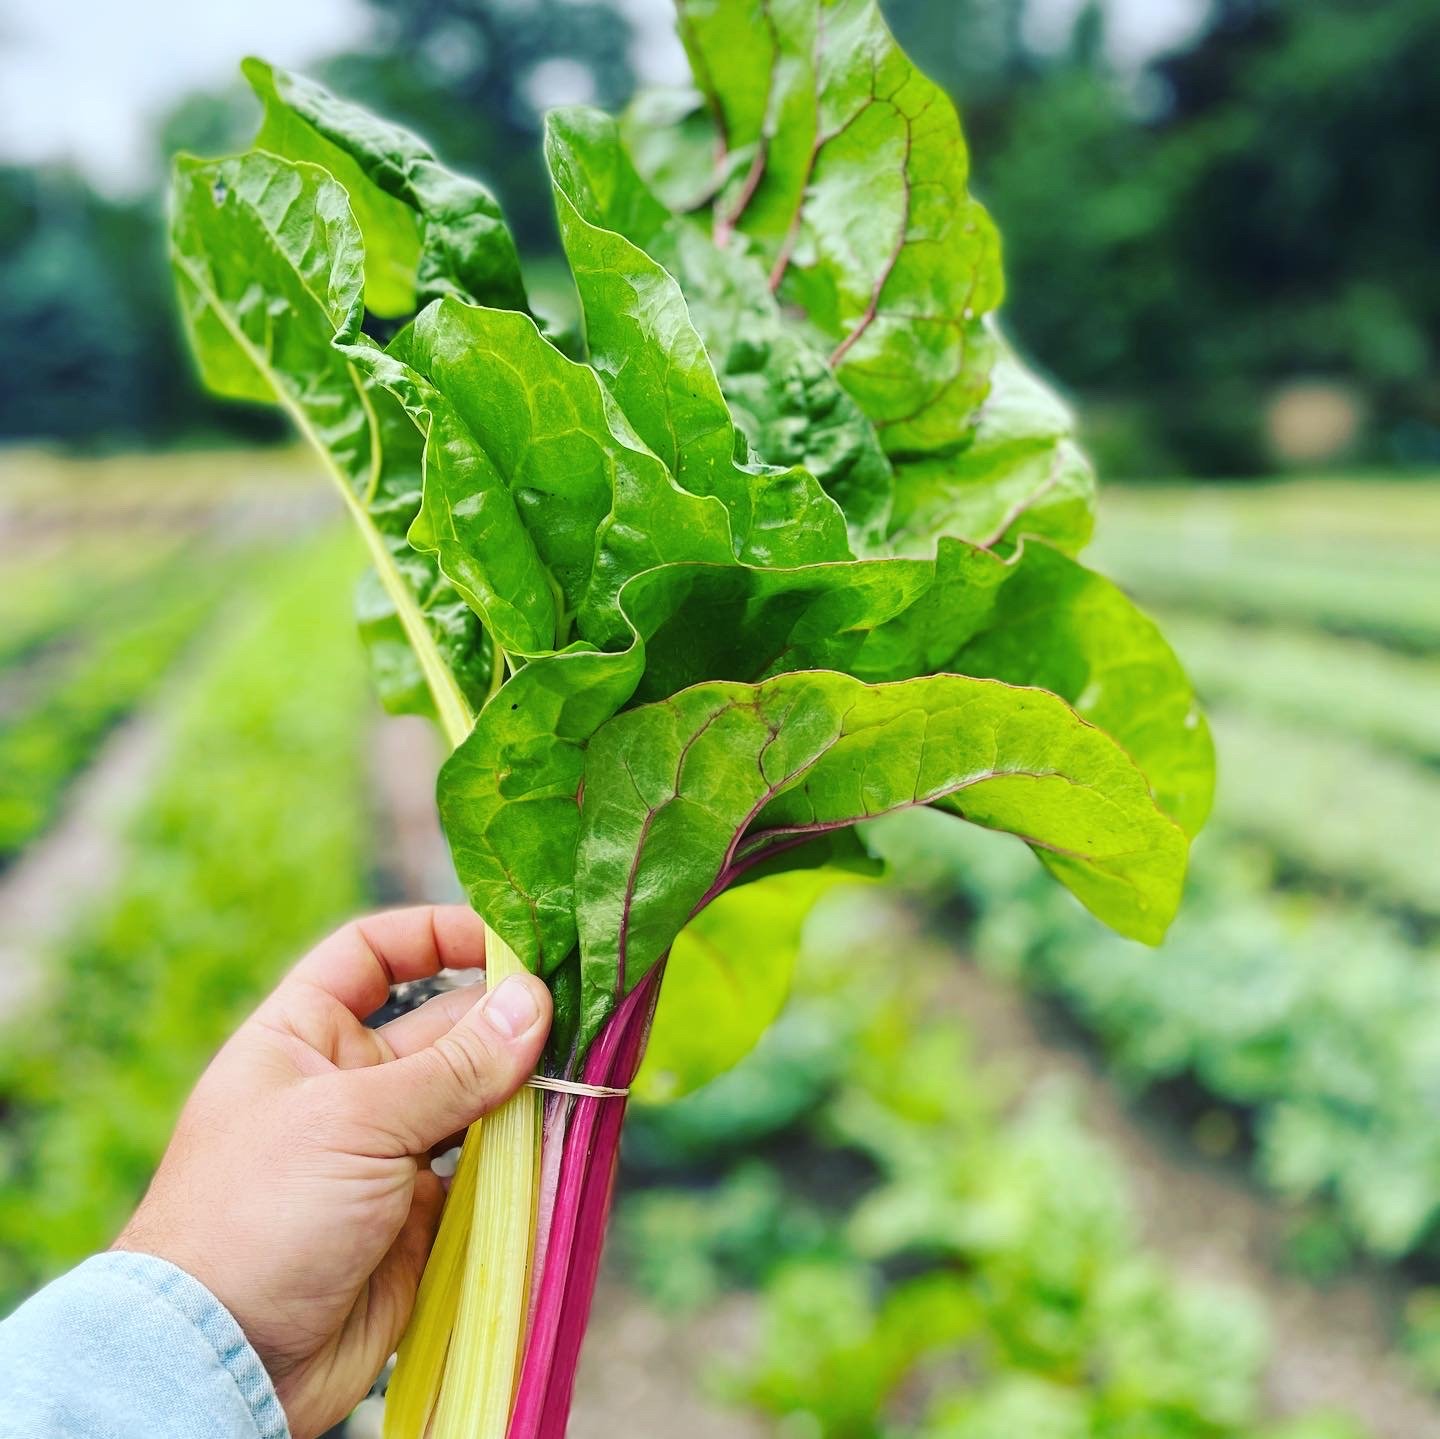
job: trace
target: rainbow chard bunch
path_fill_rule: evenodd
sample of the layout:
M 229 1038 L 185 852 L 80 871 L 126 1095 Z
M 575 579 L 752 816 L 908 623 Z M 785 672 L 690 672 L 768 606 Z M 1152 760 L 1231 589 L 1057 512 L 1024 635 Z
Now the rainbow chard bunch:
M 279 404 L 317 448 L 374 561 L 360 597 L 361 628 L 386 705 L 433 714 L 454 748 L 439 778 L 439 806 L 461 881 L 491 930 L 491 978 L 521 964 L 544 976 L 557 999 L 550 1077 L 622 1092 L 635 1080 L 652 1023 L 672 1090 L 697 1083 L 743 1054 L 780 1003 L 785 939 L 821 868 L 865 864 L 861 822 L 921 804 L 1016 838 L 1093 913 L 1124 934 L 1157 942 L 1178 905 L 1189 841 L 1210 804 L 1212 748 L 1190 686 L 1157 630 L 1116 588 L 1075 561 L 1090 532 L 1094 483 L 1065 409 L 1016 358 L 993 321 L 1003 288 L 995 227 L 966 189 L 966 151 L 954 107 L 900 52 L 872 0 L 679 0 L 697 93 L 643 97 L 623 120 L 578 107 L 548 116 L 543 155 L 584 324 L 580 345 L 532 317 L 514 245 L 490 193 L 445 169 L 421 142 L 298 77 L 248 62 L 265 120 L 249 154 L 176 164 L 172 251 L 185 317 L 205 380 L 221 394 Z M 387 1434 L 561 1439 L 610 1201 L 624 1099 L 529 1091 L 471 1132 L 388 1398 Z

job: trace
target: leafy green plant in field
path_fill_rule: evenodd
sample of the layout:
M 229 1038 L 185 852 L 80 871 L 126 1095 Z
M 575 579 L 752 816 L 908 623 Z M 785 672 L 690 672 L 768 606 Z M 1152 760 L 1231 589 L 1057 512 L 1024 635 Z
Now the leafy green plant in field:
M 1131 485 L 1108 490 L 1106 528 L 1125 534 L 1176 530 L 1188 535 L 1233 536 L 1245 542 L 1292 535 L 1303 552 L 1330 551 L 1345 547 L 1395 554 L 1411 571 L 1440 540 L 1440 500 L 1430 475 L 1405 478 L 1393 471 L 1361 470 L 1348 475 L 1233 484 Z
M 698 1309 L 736 1285 L 753 1287 L 762 1283 L 777 1266 L 803 1255 L 818 1259 L 842 1260 L 847 1252 L 832 1218 L 788 1190 L 778 1170 L 761 1160 L 747 1160 L 728 1170 L 718 1182 L 705 1188 L 660 1187 L 631 1194 L 619 1217 L 618 1256 L 628 1278 L 661 1307 L 681 1313 Z
M 135 536 L 120 545 L 109 535 L 102 541 L 77 540 L 66 552 L 66 563 L 59 564 L 53 547 L 40 543 L 23 556 L 7 555 L 4 585 L 0 587 L 0 674 L 51 642 L 63 642 L 71 629 L 82 624 L 130 591 L 137 580 L 143 583 L 149 572 L 173 549 L 173 540 Z
M 1440 665 L 1433 659 L 1394 654 L 1366 642 L 1308 633 L 1303 630 L 1239 624 L 1177 612 L 1163 617 L 1166 633 L 1176 645 L 1207 702 L 1308 731 L 1339 734 L 1433 764 L 1440 763 Z
M 1120 1076 L 1136 1086 L 1190 1077 L 1212 1095 L 1254 1116 L 1257 1168 L 1266 1182 L 1294 1200 L 1319 1201 L 1336 1215 L 1349 1243 L 1386 1258 L 1434 1250 L 1440 1230 L 1440 1147 L 1428 1118 L 1440 1079 L 1440 972 L 1435 954 L 1419 949 L 1374 913 L 1271 892 L 1264 854 L 1242 845 L 1210 846 L 1199 853 L 1193 897 L 1167 943 L 1168 964 L 1157 967 L 1153 954 L 1105 935 L 1037 890 L 1014 856 L 964 843 L 964 837 L 893 829 L 880 843 L 919 880 L 962 893 L 979 912 L 973 943 L 981 960 L 1061 998 L 1102 1039 Z
M 218 1043 L 303 945 L 362 902 L 365 863 L 361 739 L 367 714 L 360 668 L 344 637 L 345 617 L 336 597 L 355 570 L 352 547 L 331 541 L 283 549 L 253 581 L 244 616 L 237 607 L 163 720 L 170 736 L 162 773 L 127 831 L 128 858 L 114 892 L 53 959 L 46 993 L 22 1026 L 12 1026 L 0 1051 L 0 1095 L 7 1117 L 0 1145 L 0 1290 L 7 1304 L 56 1270 L 107 1243 L 150 1176 L 185 1093 Z
M 109 729 L 143 700 L 213 613 L 244 565 L 238 557 L 209 552 L 174 558 L 100 600 L 57 652 L 35 661 L 31 670 L 10 678 L 26 695 L 14 712 L 0 714 L 0 865 L 24 848 L 52 819 L 72 778 L 87 764 Z
M 627 1271 L 663 1304 L 702 1304 L 725 1285 L 762 1285 L 763 1325 L 753 1359 L 727 1381 L 728 1390 L 793 1432 L 825 1439 L 945 1435 L 976 1439 L 1032 1435 L 1101 1439 L 1130 1435 L 1176 1439 L 1353 1439 L 1360 1431 L 1348 1421 L 1319 1417 L 1269 1427 L 1260 1420 L 1258 1384 L 1268 1345 L 1260 1315 L 1242 1294 L 1180 1284 L 1139 1246 L 1117 1163 L 1084 1129 L 1062 1090 L 1041 1090 L 1014 1109 L 1009 1085 L 974 1063 L 954 1022 L 916 1017 L 932 973 L 878 984 L 843 963 L 849 948 L 814 950 L 792 1018 L 820 1010 L 838 1063 L 827 1099 L 791 1124 L 770 1171 L 744 1160 L 707 1188 L 651 1188 L 633 1197 L 621 1222 Z M 864 1159 L 869 1169 L 858 1205 L 808 1197 L 793 1174 L 796 1132 L 805 1129 L 823 1153 Z M 775 1062 L 772 1035 L 727 1080 Z M 674 1107 L 677 1114 L 705 1099 L 703 1092 Z
M 1440 919 L 1440 885 L 1436 885 L 1435 835 L 1440 832 L 1440 777 L 1432 770 L 1358 740 L 1336 738 L 1272 722 L 1248 712 L 1226 709 L 1215 720 L 1226 758 L 1221 770 L 1220 801 L 1228 830 L 1259 839 L 1286 867 L 1304 873 L 1315 886 L 1361 896 L 1375 906 L 1409 912 L 1429 925 Z
M 1432 556 L 1422 549 L 1409 552 L 1389 544 L 1365 551 L 1347 539 L 1301 543 L 1281 529 L 1268 536 L 1232 533 L 1229 525 L 1201 523 L 1186 526 L 1173 514 L 1108 526 L 1098 556 L 1109 571 L 1149 603 L 1241 618 L 1315 627 L 1341 634 L 1360 636 L 1423 654 L 1433 653 L 1440 638 L 1440 584 Z
M 433 713 L 455 749 L 439 779 L 440 810 L 461 881 L 492 931 L 491 980 L 523 965 L 545 976 L 556 998 L 550 1077 L 616 1089 L 633 1081 L 654 1013 L 658 1061 L 675 1093 L 717 1073 L 752 1045 L 783 997 L 752 937 L 771 926 L 778 903 L 762 884 L 703 915 L 729 889 L 779 872 L 867 862 L 857 822 L 918 806 L 1022 838 L 1053 877 L 1121 933 L 1156 942 L 1176 909 L 1190 840 L 1210 807 L 1212 746 L 1189 684 L 1157 630 L 1117 588 L 1073 558 L 1090 536 L 1094 481 L 1065 409 L 1014 357 L 993 319 L 1003 291 L 995 229 L 966 187 L 966 149 L 953 106 L 895 45 L 873 0 L 679 0 L 677 17 L 699 91 L 661 123 L 651 103 L 626 122 L 580 107 L 548 116 L 543 155 L 583 321 L 583 356 L 576 360 L 532 319 L 514 246 L 492 196 L 444 168 L 422 142 L 295 76 L 247 61 L 265 116 L 255 149 L 231 159 L 176 162 L 171 250 L 184 316 L 204 378 L 221 395 L 278 405 L 318 451 L 375 567 L 361 618 L 387 704 Z M 523 1094 L 467 1143 L 462 1173 L 476 1178 L 475 1221 L 452 1204 L 439 1253 L 465 1252 L 470 1273 L 428 1286 L 421 1333 L 461 1332 L 448 1347 L 402 1347 L 387 1420 L 392 1433 L 558 1439 L 564 1430 L 624 1111 L 563 1093 L 548 1100 L 541 1157 L 537 1098 Z M 716 977 L 730 976 L 753 996 L 718 1019 Z M 543 1263 L 526 1297 L 534 1216 Z M 676 968 L 669 1001 L 657 1000 L 667 960 Z M 460 1301 L 486 1274 L 485 1305 Z

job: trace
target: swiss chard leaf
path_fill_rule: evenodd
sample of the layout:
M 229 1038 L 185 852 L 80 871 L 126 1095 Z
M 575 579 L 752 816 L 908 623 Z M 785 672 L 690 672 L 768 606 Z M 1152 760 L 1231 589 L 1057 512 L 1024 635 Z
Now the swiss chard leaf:
M 591 367 L 571 361 L 547 341 L 527 315 L 441 300 L 428 307 L 396 339 L 384 360 L 368 357 L 377 378 L 393 390 L 427 430 L 427 484 L 411 541 L 438 556 L 441 568 L 467 594 L 506 653 L 528 657 L 564 647 L 574 634 L 587 643 L 606 644 L 626 636 L 616 599 L 625 581 L 644 570 L 680 560 L 731 560 L 734 546 L 726 508 L 718 499 L 687 492 L 632 430 Z
M 586 308 L 597 365 L 624 374 L 609 338 L 617 319 L 656 325 L 643 307 L 614 287 L 633 274 L 649 296 L 664 296 L 664 308 L 689 353 L 703 340 L 707 391 L 714 375 L 732 414 L 713 422 L 727 433 L 738 427 L 764 462 L 808 470 L 843 510 L 856 553 L 873 553 L 883 544 L 893 485 L 890 467 L 872 426 L 832 373 L 822 352 L 784 319 L 758 259 L 736 246 L 722 254 L 695 224 L 671 217 L 647 187 L 621 144 L 618 127 L 612 117 L 581 106 L 553 112 L 547 123 L 547 154 L 556 188 L 563 236 L 584 230 L 566 245 L 574 267 L 577 249 L 603 247 L 613 256 L 610 293 L 595 293 Z M 591 256 L 582 253 L 576 271 L 583 301 Z M 661 267 L 684 280 L 684 291 Z
M 796 384 L 793 344 L 774 355 L 773 319 L 756 299 L 774 292 L 786 307 L 773 315 L 803 314 L 803 330 L 824 335 L 835 375 L 871 422 L 894 465 L 895 510 L 888 534 L 896 550 L 925 554 L 943 533 L 986 544 L 1036 533 L 1073 554 L 1090 538 L 1094 477 L 1074 442 L 1069 414 L 1016 359 L 992 321 L 1002 292 L 998 245 L 988 217 L 966 190 L 967 152 L 950 100 L 901 53 L 873 0 L 678 0 L 681 33 L 712 116 L 712 149 L 719 147 L 713 229 L 718 248 L 687 243 L 679 272 L 701 327 L 717 356 L 747 337 L 758 347 L 747 386 L 745 365 L 718 361 L 733 405 L 760 453 L 776 461 L 789 459 L 765 417 L 776 383 Z M 673 98 L 626 131 L 644 176 L 674 193 L 675 168 L 698 149 L 699 119 Z M 720 301 L 713 323 L 703 313 L 711 295 Z M 755 429 L 742 417 L 758 403 Z M 737 32 L 753 42 L 736 48 Z
M 894 42 L 873 0 L 677 0 L 680 29 L 698 83 L 713 111 L 723 151 L 747 153 L 749 166 L 716 199 L 717 235 L 722 240 L 737 228 L 756 242 L 770 266 L 770 287 L 799 308 L 833 346 L 831 361 L 842 381 L 876 425 L 889 452 L 904 455 L 953 447 L 986 389 L 993 348 L 981 318 L 998 305 L 1002 291 L 998 238 L 988 216 L 967 191 L 968 154 L 954 108 L 942 91 L 917 70 Z
M 581 302 L 591 362 L 643 440 L 687 491 L 719 498 L 728 510 L 737 557 L 747 563 L 784 566 L 849 558 L 844 514 L 810 474 L 800 467 L 785 469 L 749 461 L 747 442 L 735 425 L 678 283 L 650 255 L 621 234 L 591 221 L 585 212 L 602 210 L 577 154 L 595 112 L 560 112 L 547 118 L 546 149 L 554 183 L 560 232 Z
M 1073 437 L 1073 418 L 1059 399 L 1020 363 L 998 335 L 989 391 L 974 418 L 970 441 L 961 451 L 912 458 L 896 466 L 895 498 L 888 542 L 897 553 L 931 554 L 940 535 L 961 535 L 988 549 L 1025 534 L 1041 536 L 1069 554 L 1079 551 L 1091 537 L 1095 499 L 1094 471 Z
M 396 704 L 413 688 L 414 672 L 395 664 L 393 644 L 397 625 L 408 641 L 436 711 L 456 735 L 466 732 L 483 691 L 473 657 L 480 644 L 473 624 L 455 610 L 455 593 L 432 566 L 412 562 L 396 544 L 409 522 L 406 507 L 417 502 L 414 436 L 387 393 L 367 381 L 347 354 L 332 343 L 336 335 L 358 338 L 365 261 L 363 244 L 344 189 L 318 166 L 291 163 L 261 151 L 221 161 L 177 160 L 173 191 L 171 252 L 187 330 L 205 381 L 221 395 L 279 405 L 317 449 L 365 540 L 387 603 L 369 606 L 367 631 L 384 644 L 389 699 Z
M 788 671 L 834 669 L 876 685 L 948 670 L 1050 689 L 1129 750 L 1144 772 L 1163 811 L 1192 832 L 1208 811 L 1214 767 L 1210 737 L 1183 671 L 1155 627 L 1113 584 L 1043 543 L 1030 542 L 1008 560 L 962 542 L 942 539 L 935 560 L 897 558 L 783 569 L 711 564 L 672 564 L 640 574 L 625 587 L 619 601 L 634 640 L 624 652 L 539 657 L 511 679 L 442 772 L 439 799 L 460 876 L 474 902 L 524 957 L 548 971 L 561 962 L 575 942 L 571 881 L 587 746 L 598 727 L 628 703 L 651 703 L 709 679 L 754 683 Z
M 1214 746 L 1188 677 L 1156 626 L 1111 582 L 1044 544 L 1029 542 L 1013 566 L 984 629 L 959 649 L 946 667 L 1013 683 L 1039 686 L 1065 698 L 1089 720 L 1119 741 L 1147 777 L 1158 804 L 1192 837 L 1208 817 L 1214 789 Z
M 365 245 L 365 301 L 370 310 L 385 317 L 406 317 L 428 300 L 446 295 L 507 308 L 525 309 L 526 300 L 516 248 L 496 200 L 482 184 L 447 170 L 417 136 L 337 97 L 312 80 L 251 57 L 241 68 L 263 106 L 263 121 L 254 145 L 292 161 L 317 163 L 345 188 Z
M 383 457 L 379 477 L 366 505 L 369 517 L 382 535 L 398 578 L 419 605 L 436 652 L 473 709 L 489 691 L 494 655 L 475 614 L 455 586 L 441 574 L 433 556 L 413 548 L 407 536 L 420 505 L 423 468 L 421 435 L 399 403 L 377 386 L 366 390 L 373 417 L 373 441 Z M 409 639 L 401 612 L 377 570 L 370 568 L 362 578 L 356 594 L 356 614 L 377 695 L 388 712 L 421 714 L 439 721 L 434 695 L 416 649 Z
M 757 685 L 707 683 L 617 716 L 598 731 L 587 751 L 581 828 L 575 863 L 582 983 L 582 1042 L 597 1033 L 619 1002 L 664 954 L 689 918 L 742 869 L 784 845 L 896 810 L 929 804 L 979 825 L 1020 835 L 1052 873 L 1105 922 L 1128 936 L 1157 942 L 1178 905 L 1188 849 L 1184 833 L 1153 804 L 1145 777 L 1116 743 L 1051 694 L 961 676 L 938 675 L 877 687 L 832 672 L 786 673 Z

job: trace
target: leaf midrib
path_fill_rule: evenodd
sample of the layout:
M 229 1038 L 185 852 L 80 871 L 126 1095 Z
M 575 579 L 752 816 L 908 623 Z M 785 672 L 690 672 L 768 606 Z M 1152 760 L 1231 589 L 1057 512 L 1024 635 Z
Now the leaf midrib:
M 404 631 L 415 652 L 433 698 L 442 727 L 452 748 L 458 746 L 472 729 L 475 716 L 433 641 L 417 603 L 399 572 L 382 535 L 327 447 L 323 444 L 302 407 L 278 380 L 277 372 L 233 318 L 212 284 L 187 256 L 174 249 L 174 261 L 179 264 L 232 339 L 271 386 L 277 400 L 319 456 L 362 535 L 384 589 L 393 603 Z M 353 366 L 347 360 L 347 371 L 355 384 L 357 396 L 365 403 Z

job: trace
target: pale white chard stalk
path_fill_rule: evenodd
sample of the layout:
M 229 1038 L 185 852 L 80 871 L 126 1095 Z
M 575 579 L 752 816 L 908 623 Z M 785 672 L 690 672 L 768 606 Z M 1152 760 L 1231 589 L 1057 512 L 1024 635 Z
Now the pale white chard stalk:
M 541 1131 L 539 1094 L 526 1087 L 498 1110 L 470 1128 L 432 1252 L 386 1398 L 384 1439 L 505 1439 L 525 1336 L 534 1241 Z M 487 927 L 487 988 L 525 968 L 507 944 Z
M 540 1137 L 539 1095 L 532 1089 L 524 1088 L 480 1125 L 476 1185 L 471 1207 L 470 1232 L 456 1318 L 429 1433 L 430 1439 L 504 1439 L 508 1426 L 528 1310 L 530 1268 L 534 1241 Z M 487 930 L 487 987 L 525 969 L 516 955 L 492 930 Z

